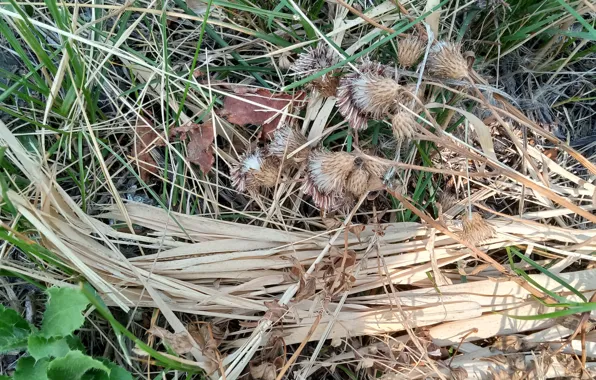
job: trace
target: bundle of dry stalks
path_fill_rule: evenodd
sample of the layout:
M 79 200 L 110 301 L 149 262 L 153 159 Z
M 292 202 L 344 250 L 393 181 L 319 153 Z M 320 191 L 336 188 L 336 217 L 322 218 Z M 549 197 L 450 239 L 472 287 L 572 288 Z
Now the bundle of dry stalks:
M 138 203 L 113 204 L 95 216 L 86 215 L 68 195 L 51 180 L 42 161 L 30 153 L 3 126 L 2 139 L 8 147 L 8 156 L 22 168 L 34 185 L 29 195 L 10 192 L 6 195 L 26 219 L 39 230 L 45 245 L 87 278 L 108 304 L 126 309 L 137 307 L 158 307 L 178 333 L 185 329 L 173 312 L 183 312 L 207 317 L 220 326 L 239 321 L 240 329 L 227 331 L 218 348 L 224 354 L 221 364 L 198 352 L 195 356 L 196 364 L 209 371 L 227 367 L 227 379 L 237 378 L 256 350 L 267 342 L 272 334 L 281 333 L 286 345 L 329 339 L 338 343 L 361 336 L 383 336 L 404 330 L 412 332 L 423 327 L 435 346 L 439 347 L 533 331 L 522 338 L 523 344 L 546 344 L 545 358 L 560 347 L 559 341 L 574 332 L 552 320 L 520 320 L 513 317 L 542 314 L 550 309 L 530 297 L 530 292 L 508 278 L 494 266 L 484 265 L 459 237 L 470 233 L 459 220 L 446 221 L 444 227 L 455 234 L 447 234 L 425 223 L 374 223 L 357 229 L 348 222 L 330 231 L 316 233 L 291 229 L 283 230 L 222 221 L 177 213 Z M 588 298 L 596 289 L 596 278 L 590 270 L 560 273 L 578 260 L 595 261 L 590 254 L 596 247 L 596 231 L 563 226 L 555 227 L 533 221 L 574 212 L 572 208 L 526 214 L 524 219 L 508 216 L 495 217 L 483 222 L 494 233 L 479 240 L 477 248 L 483 252 L 514 246 L 564 259 L 551 270 Z M 449 367 L 439 360 L 429 364 L 446 374 L 463 367 L 471 378 L 479 378 L 488 368 L 486 362 L 476 362 L 473 358 L 495 356 L 471 343 L 465 343 Z M 533 274 L 532 279 L 542 287 L 577 300 L 577 296 L 548 276 Z M 323 365 L 315 352 L 299 373 L 304 379 Z M 143 228 L 147 233 L 139 234 L 116 231 L 109 225 L 116 221 Z M 127 246 L 135 246 L 155 253 L 127 259 L 120 249 Z M 51 283 L 60 283 L 64 278 L 51 278 L 45 271 L 28 274 Z M 391 354 L 377 348 L 374 358 L 382 363 L 391 363 Z M 19 272 L 19 263 L 3 261 L 1 267 Z M 528 368 L 539 365 L 538 359 L 525 358 Z M 596 348 L 591 345 L 585 351 L 590 358 L 596 357 Z M 468 262 L 469 266 L 452 269 L 455 262 Z M 33 193 L 41 202 L 41 209 L 31 202 Z M 417 290 L 398 290 L 397 286 L 413 285 Z M 561 371 L 551 365 L 544 368 L 557 374 Z M 564 350 L 580 350 L 575 343 Z M 364 291 L 383 290 L 363 296 Z M 460 283 L 461 276 L 466 276 L 468 283 Z M 394 371 L 406 370 L 406 363 Z M 560 169 L 557 174 L 571 176 Z M 414 377 L 425 377 L 423 371 Z

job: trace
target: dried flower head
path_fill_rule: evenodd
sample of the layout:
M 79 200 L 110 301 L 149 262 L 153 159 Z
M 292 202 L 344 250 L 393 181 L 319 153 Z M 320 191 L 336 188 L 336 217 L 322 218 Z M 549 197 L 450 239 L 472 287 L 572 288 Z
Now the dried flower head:
M 358 65 L 359 72 L 347 75 L 342 78 L 337 92 L 339 113 L 347 119 L 351 127 L 357 130 L 366 129 L 368 120 L 381 117 L 395 106 L 400 94 L 401 87 L 394 79 L 396 72 L 392 67 L 376 62 L 367 60 Z
M 257 192 L 262 188 L 270 188 L 276 185 L 278 178 L 280 163 L 278 157 L 265 155 L 262 149 L 258 149 L 252 152 L 248 152 L 242 155 L 239 162 L 231 170 L 232 185 L 239 191 Z
M 367 192 L 369 188 L 369 181 L 371 174 L 366 168 L 364 159 L 358 156 L 354 161 L 354 167 L 352 171 L 349 175 L 347 179 L 346 190 L 358 198 Z
M 426 46 L 426 42 L 420 38 L 412 35 L 407 35 L 409 36 L 403 38 L 398 41 L 398 61 L 401 66 L 405 68 L 412 67 L 416 65 L 420 57 L 423 53 Z
M 479 213 L 473 212 L 471 216 L 465 215 L 463 217 L 463 230 L 461 236 L 463 239 L 475 245 L 490 238 L 494 236 L 495 232 L 493 228 L 485 221 Z
M 306 137 L 289 125 L 285 125 L 275 131 L 268 147 L 268 152 L 269 154 L 287 162 L 299 164 L 308 158 L 309 152 L 308 146 L 304 148 L 288 159 L 287 156 L 295 151 L 308 142 L 307 141 Z
M 306 180 L 302 188 L 305 194 L 312 196 L 313 200 L 318 207 L 328 210 L 336 208 L 345 193 L 346 181 L 354 166 L 355 156 L 345 152 L 328 152 L 317 150 L 310 153 L 308 160 Z
M 392 127 L 393 133 L 396 139 L 401 140 L 412 138 L 416 131 L 417 125 L 416 121 L 414 117 L 410 112 L 403 110 L 399 110 L 393 115 L 392 120 Z
M 300 54 L 298 58 L 291 67 L 291 70 L 298 76 L 302 78 L 309 76 L 322 70 L 331 67 L 339 62 L 339 57 L 335 52 L 331 50 L 327 44 L 321 44 L 313 48 L 307 48 L 304 52 Z M 338 71 L 334 70 L 312 81 L 310 84 L 324 96 L 328 97 L 335 96 L 339 82 Z
M 461 52 L 461 44 L 441 41 L 432 46 L 429 53 L 428 66 L 431 73 L 439 77 L 451 79 L 456 79 L 460 80 L 468 77 L 468 64 Z

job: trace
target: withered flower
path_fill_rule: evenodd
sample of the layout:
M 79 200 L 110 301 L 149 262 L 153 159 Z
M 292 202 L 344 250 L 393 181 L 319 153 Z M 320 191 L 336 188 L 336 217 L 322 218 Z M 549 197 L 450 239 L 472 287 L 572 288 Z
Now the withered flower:
M 357 66 L 360 72 L 347 75 L 342 78 L 338 90 L 338 106 L 340 114 L 347 119 L 351 127 L 357 130 L 366 129 L 368 120 L 381 118 L 391 112 L 402 99 L 401 98 L 403 88 L 394 78 L 395 72 L 391 67 L 374 62 L 367 61 Z
M 274 187 L 278 181 L 278 175 L 280 166 L 280 162 L 277 157 L 265 154 L 261 148 L 254 151 L 245 153 L 240 157 L 240 161 L 231 170 L 232 185 L 239 191 L 257 192 L 261 189 Z
M 426 45 L 426 41 L 418 37 L 411 35 L 409 35 L 399 40 L 398 41 L 398 53 L 397 55 L 399 64 L 404 68 L 408 68 L 412 67 L 416 65 L 420 57 L 424 52 Z
M 348 177 L 346 187 L 347 191 L 354 195 L 354 196 L 358 198 L 367 192 L 369 188 L 369 181 L 371 174 L 366 168 L 364 159 L 358 156 L 354 161 L 354 167 Z
M 462 44 L 442 41 L 432 46 L 429 53 L 428 64 L 429 71 L 434 75 L 443 78 L 460 80 L 468 77 L 469 74 L 467 62 L 461 52 Z
M 273 156 L 290 163 L 299 164 L 307 159 L 310 151 L 309 147 L 303 148 L 288 160 L 287 156 L 295 151 L 308 142 L 305 136 L 294 128 L 286 124 L 274 132 L 272 139 L 268 146 L 268 153 Z
M 345 191 L 347 178 L 354 167 L 355 156 L 345 152 L 329 152 L 317 150 L 310 153 L 306 171 L 306 179 L 302 189 L 306 195 L 310 195 L 317 206 L 323 209 L 330 210 L 335 208 L 340 203 Z
M 463 239 L 475 245 L 490 238 L 494 236 L 495 232 L 493 228 L 484 220 L 480 213 L 474 212 L 470 216 L 466 215 L 463 216 L 463 230 L 461 236 Z
M 416 131 L 417 125 L 415 118 L 410 112 L 403 110 L 399 110 L 392 116 L 392 127 L 393 133 L 396 139 L 401 140 L 412 138 Z
M 313 48 L 311 47 L 305 49 L 305 52 L 301 53 L 290 69 L 299 77 L 304 78 L 339 63 L 339 57 L 326 43 L 322 43 Z M 312 81 L 311 85 L 325 97 L 335 96 L 339 82 L 338 70 L 333 70 Z

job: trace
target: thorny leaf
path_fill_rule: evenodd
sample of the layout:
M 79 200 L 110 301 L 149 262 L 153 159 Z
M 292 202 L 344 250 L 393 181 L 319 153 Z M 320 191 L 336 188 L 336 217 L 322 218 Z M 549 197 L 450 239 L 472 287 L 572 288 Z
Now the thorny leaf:
M 208 173 L 212 168 L 214 161 L 214 153 L 212 145 L 214 138 L 214 134 L 212 121 L 210 120 L 202 124 L 197 124 L 193 123 L 175 128 L 170 131 L 170 136 L 178 134 L 183 141 L 190 137 L 190 141 L 187 145 L 187 159 L 191 162 L 199 165 L 203 173 Z
M 145 183 L 151 178 L 151 174 L 157 174 L 157 164 L 156 162 L 150 153 L 153 144 L 159 141 L 158 135 L 152 127 L 143 122 L 143 120 L 139 118 L 137 121 L 135 128 L 134 145 L 134 156 L 140 169 L 139 172 L 141 178 Z
M 282 111 L 287 107 L 291 107 L 295 103 L 301 103 L 305 98 L 306 93 L 301 91 L 294 96 L 290 94 L 276 93 L 272 93 L 268 90 L 264 89 L 259 89 L 252 93 L 236 91 L 236 97 L 225 97 L 221 116 L 225 117 L 229 122 L 243 126 L 250 124 L 262 126 L 261 139 L 270 138 L 270 134 L 277 128 L 282 116 L 281 113 L 265 109 L 259 109 L 259 107 L 239 99 L 238 97 L 274 109 Z
M 186 333 L 172 333 L 166 329 L 157 326 L 153 326 L 148 332 L 160 338 L 175 352 L 180 355 L 190 352 L 193 346 Z

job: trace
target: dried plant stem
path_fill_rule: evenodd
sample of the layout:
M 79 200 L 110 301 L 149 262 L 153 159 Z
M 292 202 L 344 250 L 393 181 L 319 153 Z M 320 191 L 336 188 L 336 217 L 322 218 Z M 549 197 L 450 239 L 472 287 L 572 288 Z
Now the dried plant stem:
M 402 205 L 411 211 L 432 227 L 440 231 L 446 235 L 452 238 L 472 251 L 472 252 L 476 257 L 489 263 L 497 270 L 506 276 L 533 295 L 541 299 L 545 302 L 555 304 L 556 300 L 530 285 L 528 282 L 523 280 L 516 275 L 510 272 L 499 263 L 487 254 L 478 249 L 476 246 L 464 240 L 455 233 L 451 231 L 445 226 L 414 206 L 402 195 L 387 187 L 386 190 L 399 201 L 403 204 Z
M 364 20 L 372 25 L 389 33 L 396 33 L 394 32 L 396 31 L 391 28 L 386 27 L 380 24 L 371 18 L 365 15 L 361 12 L 353 7 L 342 0 L 335 0 L 336 2 L 346 8 L 351 12 Z M 403 33 L 399 35 L 401 36 L 405 35 Z
M 318 326 L 322 317 L 322 311 L 317 316 L 315 320 L 312 324 L 307 334 L 303 340 L 290 359 L 286 363 L 277 376 L 275 380 L 281 380 L 285 374 L 291 366 L 297 359 L 300 354 L 308 342 L 310 338 Z

